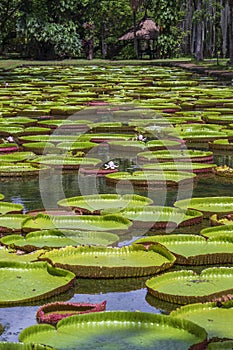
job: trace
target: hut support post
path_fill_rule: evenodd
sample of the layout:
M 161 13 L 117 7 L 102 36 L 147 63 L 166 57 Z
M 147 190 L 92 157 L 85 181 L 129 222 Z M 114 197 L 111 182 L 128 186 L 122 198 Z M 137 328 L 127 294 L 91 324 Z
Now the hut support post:
M 136 35 L 137 24 L 136 19 L 136 12 L 134 9 L 133 13 L 133 17 L 134 29 L 134 49 L 137 60 L 139 56 L 138 51 L 138 43 Z

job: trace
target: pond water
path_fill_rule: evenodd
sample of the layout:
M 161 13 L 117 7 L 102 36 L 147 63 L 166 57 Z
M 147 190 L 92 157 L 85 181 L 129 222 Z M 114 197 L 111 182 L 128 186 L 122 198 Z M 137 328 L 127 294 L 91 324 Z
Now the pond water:
M 11 179 L 7 181 L 0 181 L 0 193 L 4 194 L 6 201 L 24 204 L 25 211 L 42 208 L 46 196 L 46 208 L 57 208 L 57 201 L 65 197 L 70 197 L 80 195 L 85 191 L 91 194 L 94 188 L 97 193 L 114 193 L 118 190 L 105 184 L 105 178 L 89 177 L 79 178 L 78 171 L 64 174 L 54 173 L 39 179 L 35 177 L 22 180 L 16 179 Z M 99 302 L 107 299 L 107 310 L 117 310 L 142 311 L 156 313 L 166 313 L 176 306 L 160 302 L 148 296 L 144 284 L 147 278 L 141 278 L 106 280 L 92 280 L 77 278 L 75 288 L 50 300 L 81 302 Z M 32 305 L 13 307 L 1 307 L 0 312 L 0 323 L 5 327 L 4 331 L 0 337 L 0 341 L 18 341 L 18 336 L 21 330 L 36 323 L 35 315 L 39 305 L 46 303 L 42 301 Z M 172 81 L 187 80 L 194 79 L 206 89 L 214 89 L 224 86 L 215 80 L 190 74 L 177 69 L 164 69 L 162 73 L 154 67 L 139 70 L 128 66 L 127 76 L 132 73 L 131 79 L 137 79 L 139 73 L 147 72 L 148 78 L 154 75 L 165 74 Z M 221 196 L 228 196 L 232 194 L 233 184 L 220 182 L 215 176 L 199 178 L 192 191 L 192 197 Z M 74 75 L 83 71 L 83 77 L 86 77 L 86 85 L 90 84 L 93 91 L 94 87 L 101 89 L 101 80 L 106 79 L 109 85 L 111 81 L 113 72 L 119 73 L 120 68 L 110 68 L 109 72 L 103 69 L 103 74 L 99 75 L 95 85 L 95 72 L 98 68 L 94 67 L 88 78 L 85 69 L 75 68 L 73 73 L 68 67 L 60 70 L 66 73 L 66 81 L 73 84 L 78 83 L 78 77 Z M 122 100 L 122 103 L 127 103 L 134 92 L 127 81 L 119 75 L 119 89 L 114 93 L 114 82 L 101 96 L 102 100 L 104 95 L 106 100 L 115 97 L 114 103 Z M 35 67 L 29 75 L 31 84 L 35 84 L 41 81 L 60 81 L 59 71 L 55 71 L 51 68 L 39 69 L 39 74 Z M 29 78 L 23 67 L 8 74 L 8 81 L 12 84 L 18 83 L 20 77 L 25 84 Z M 216 154 L 213 161 L 218 165 L 226 164 L 231 166 L 233 162 L 233 157 L 229 154 L 220 155 Z M 171 206 L 177 199 L 178 191 L 174 189 L 166 191 L 165 198 L 165 204 Z M 131 233 L 120 237 L 119 246 L 131 243 L 138 237 L 136 233 Z M 149 193 L 155 204 L 160 204 L 164 199 L 164 194 L 162 190 L 158 190 Z M 135 158 L 127 159 L 113 159 L 118 162 L 122 169 L 126 169 L 136 162 Z M 197 227 L 184 228 L 179 232 L 196 233 L 203 227 L 210 226 L 207 220 Z M 185 189 L 179 191 L 179 198 L 187 198 L 187 193 Z M 144 190 L 133 190 L 135 193 L 147 196 L 148 192 Z M 176 89 L 170 92 L 168 97 L 176 94 Z M 128 193 L 132 192 L 132 188 L 124 189 Z M 125 82 L 125 86 L 120 86 L 120 81 Z M 49 90 L 51 84 L 48 88 L 47 103 L 49 99 Z M 38 100 L 33 104 L 38 105 Z M 143 97 L 139 101 L 143 103 Z M 7 77 L 3 76 L 2 81 Z M 62 106 L 62 101 L 58 102 Z

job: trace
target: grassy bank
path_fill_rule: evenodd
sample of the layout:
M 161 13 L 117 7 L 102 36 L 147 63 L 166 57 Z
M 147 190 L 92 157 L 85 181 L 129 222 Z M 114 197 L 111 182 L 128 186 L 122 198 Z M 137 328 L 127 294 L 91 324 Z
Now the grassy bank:
M 147 59 L 139 60 L 114 60 L 116 61 L 111 60 L 93 59 L 94 60 L 77 59 L 55 60 L 45 61 L 29 60 L 7 59 L 9 60 L 0 59 L 0 69 L 9 69 L 14 68 L 19 66 L 30 65 L 74 65 L 78 66 L 89 65 L 96 65 L 98 66 L 105 65 L 152 65 L 169 64 L 173 62 L 191 62 L 191 59 L 182 58 L 180 59 L 171 59 L 151 60 Z

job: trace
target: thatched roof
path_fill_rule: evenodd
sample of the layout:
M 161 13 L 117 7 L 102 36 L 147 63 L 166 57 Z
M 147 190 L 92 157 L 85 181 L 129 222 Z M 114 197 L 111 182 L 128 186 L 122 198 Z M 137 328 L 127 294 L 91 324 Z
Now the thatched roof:
M 147 17 L 148 18 L 143 18 L 138 24 L 136 28 L 136 38 L 140 40 L 146 40 L 153 39 L 157 39 L 158 37 L 159 32 L 160 28 L 154 21 Z M 118 39 L 119 40 L 133 40 L 134 38 L 134 29 L 132 26 L 125 34 Z

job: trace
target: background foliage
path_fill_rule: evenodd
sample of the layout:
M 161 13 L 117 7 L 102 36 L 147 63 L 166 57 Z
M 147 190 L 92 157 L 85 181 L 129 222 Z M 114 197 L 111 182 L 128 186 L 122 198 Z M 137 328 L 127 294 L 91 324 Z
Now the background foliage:
M 206 57 L 212 57 L 221 56 L 230 58 L 230 63 L 233 63 L 233 0 L 100 0 L 0 0 L 0 55 L 15 55 L 19 57 L 45 59 L 86 57 L 90 59 L 94 57 L 99 58 L 120 59 L 135 58 L 135 43 L 118 41 L 121 35 L 143 18 L 145 14 L 155 21 L 161 27 L 160 34 L 155 49 L 157 58 L 166 58 L 180 56 L 191 56 L 201 60 Z

